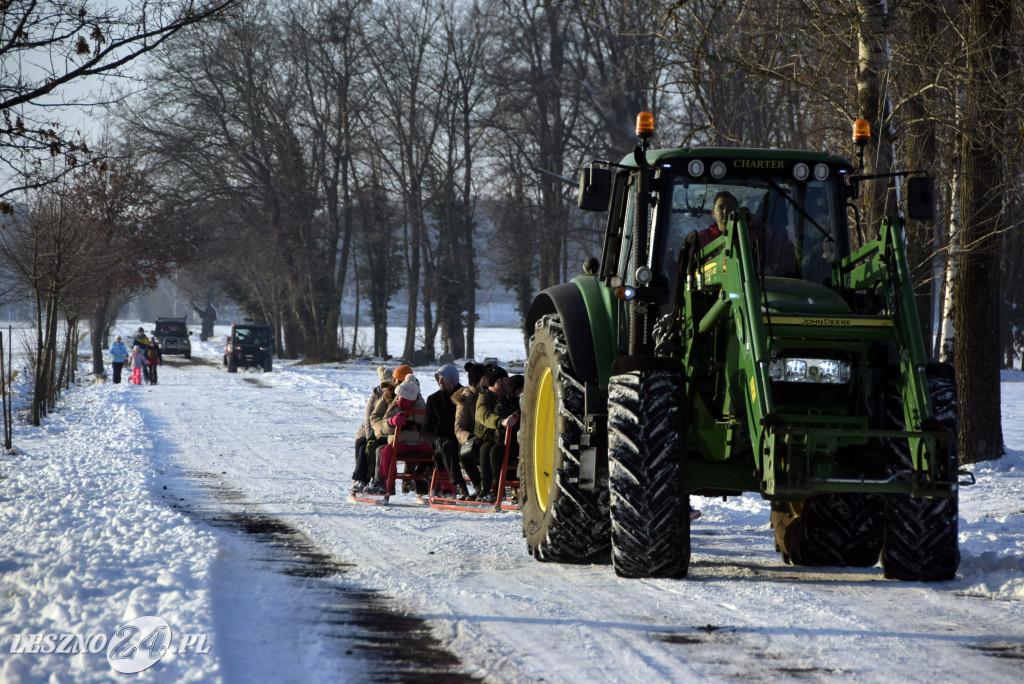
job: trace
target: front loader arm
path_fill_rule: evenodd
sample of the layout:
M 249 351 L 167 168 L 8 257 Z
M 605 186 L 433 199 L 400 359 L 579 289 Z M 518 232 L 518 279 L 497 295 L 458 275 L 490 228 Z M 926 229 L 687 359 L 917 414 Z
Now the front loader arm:
M 882 223 L 878 238 L 868 243 L 837 266 L 834 278 L 841 286 L 856 291 L 881 287 L 886 311 L 892 319 L 899 366 L 899 386 L 902 397 L 906 430 L 915 432 L 930 431 L 933 414 L 926 373 L 928 360 L 920 327 L 900 219 L 887 216 Z M 946 441 L 935 437 L 909 437 L 914 472 L 934 481 L 947 458 L 949 452 Z
M 758 468 L 762 468 L 764 444 L 774 411 L 769 385 L 768 371 L 770 362 L 769 339 L 762 309 L 763 296 L 757 275 L 749 227 L 744 212 L 737 212 L 731 216 L 723 235 L 706 246 L 701 255 L 708 259 L 703 270 L 704 286 L 720 286 L 719 300 L 700 323 L 700 330 L 707 330 L 724 315 L 731 314 L 736 337 L 745 353 L 741 352 L 735 362 L 735 367 L 727 367 L 731 381 L 741 382 L 746 408 L 746 418 Z

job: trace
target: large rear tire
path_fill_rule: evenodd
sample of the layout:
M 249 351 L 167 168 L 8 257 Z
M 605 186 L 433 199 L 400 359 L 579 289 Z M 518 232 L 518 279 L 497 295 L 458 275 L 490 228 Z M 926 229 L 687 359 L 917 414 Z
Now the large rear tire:
M 680 492 L 679 443 L 680 439 L 679 408 L 680 381 L 678 374 L 668 371 L 635 371 L 612 376 L 608 393 L 609 427 L 609 474 L 612 560 L 615 571 L 619 576 L 632 578 L 655 577 L 681 578 L 687 575 L 690 553 L 690 527 L 688 497 Z
M 521 403 L 520 454 L 519 473 L 523 528 L 528 550 L 537 560 L 571 563 L 608 562 L 610 542 L 607 483 L 598 481 L 594 490 L 583 490 L 577 485 L 580 472 L 579 446 L 584 414 L 583 386 L 574 375 L 560 319 L 557 315 L 545 315 L 538 321 L 530 343 L 528 360 L 524 370 L 525 384 Z
M 955 492 L 952 498 L 915 498 L 908 495 L 890 495 L 886 497 L 884 544 L 881 557 L 884 574 L 887 578 L 909 581 L 943 581 L 955 578 L 960 558 L 958 543 L 958 500 Z M 950 472 L 954 478 L 958 467 L 958 413 L 955 377 L 952 367 L 944 364 L 932 364 L 927 371 L 929 391 L 932 399 L 933 417 L 940 427 L 952 433 L 950 445 Z M 911 465 L 909 446 L 906 440 L 890 440 L 890 473 L 902 477 L 907 476 Z M 900 430 L 905 424 L 900 396 L 894 383 L 888 383 L 885 390 L 885 408 L 887 420 Z

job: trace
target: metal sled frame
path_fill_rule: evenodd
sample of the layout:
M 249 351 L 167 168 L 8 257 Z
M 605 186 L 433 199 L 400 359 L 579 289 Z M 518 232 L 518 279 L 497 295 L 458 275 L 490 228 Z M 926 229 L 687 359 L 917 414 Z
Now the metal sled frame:
M 505 491 L 509 488 L 519 488 L 519 479 L 508 479 L 508 464 L 514 427 L 507 427 L 504 442 L 504 455 L 498 479 L 498 491 L 502 495 L 494 502 L 490 503 L 479 501 L 468 501 L 450 497 L 440 497 L 430 496 L 429 501 L 430 507 L 435 509 L 464 512 L 483 513 L 497 512 L 501 510 L 518 511 L 520 506 L 510 500 Z M 436 491 L 438 486 L 450 481 L 448 473 L 435 467 L 431 481 L 430 492 Z

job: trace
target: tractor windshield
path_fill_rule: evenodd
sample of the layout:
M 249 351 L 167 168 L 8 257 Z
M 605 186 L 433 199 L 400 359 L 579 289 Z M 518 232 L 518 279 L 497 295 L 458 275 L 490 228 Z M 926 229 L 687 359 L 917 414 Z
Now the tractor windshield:
M 796 182 L 782 177 L 775 178 L 758 175 L 732 175 L 713 182 L 673 172 L 668 178 L 669 200 L 658 204 L 659 215 L 656 220 L 658 236 L 654 243 L 658 252 L 664 256 L 663 271 L 673 280 L 681 245 L 689 234 L 697 231 L 702 247 L 719 235 L 714 209 L 716 199 L 727 193 L 735 199 L 736 209 L 746 212 L 759 267 L 765 275 L 798 278 L 819 283 L 828 282 L 833 261 L 841 257 L 839 222 L 842 216 L 835 191 L 835 180 L 831 178 L 821 181 Z

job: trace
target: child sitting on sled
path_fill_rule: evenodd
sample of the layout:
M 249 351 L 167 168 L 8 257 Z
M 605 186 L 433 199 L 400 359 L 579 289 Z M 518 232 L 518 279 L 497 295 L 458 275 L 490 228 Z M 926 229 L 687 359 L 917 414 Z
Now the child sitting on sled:
M 399 443 L 403 453 L 421 453 L 429 455 L 433 453 L 432 445 L 423 441 L 421 434 L 423 414 L 407 416 L 405 411 L 425 409 L 425 402 L 421 395 L 419 381 L 414 375 L 409 375 L 395 390 L 396 397 L 384 416 L 384 432 L 389 435 L 387 445 L 380 450 L 380 481 L 366 490 L 371 493 L 383 493 L 383 487 L 390 472 Z M 417 494 L 422 495 L 427 492 L 428 484 L 422 479 L 416 481 Z M 429 463 L 417 463 L 413 473 L 421 474 L 426 472 Z M 399 431 L 398 444 L 394 441 L 395 431 Z

